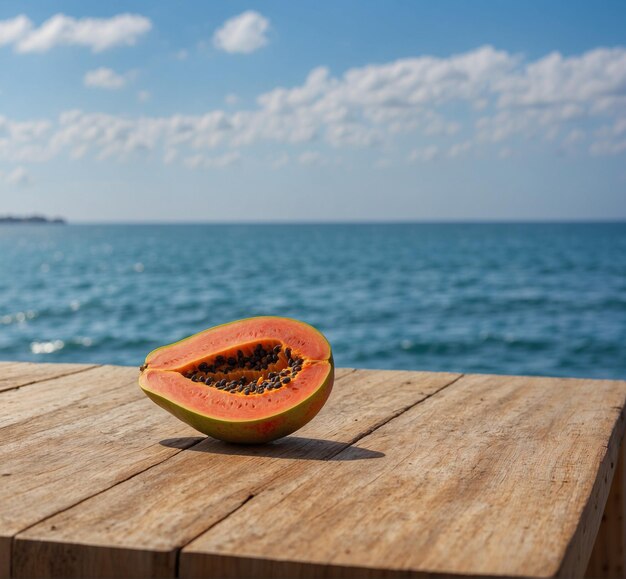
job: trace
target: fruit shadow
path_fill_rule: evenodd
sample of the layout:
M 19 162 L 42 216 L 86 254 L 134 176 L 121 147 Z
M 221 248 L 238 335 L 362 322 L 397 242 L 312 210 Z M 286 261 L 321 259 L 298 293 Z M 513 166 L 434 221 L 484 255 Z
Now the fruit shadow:
M 269 443 L 257 445 L 241 445 L 228 443 L 210 438 L 194 437 L 183 437 L 160 440 L 160 444 L 167 447 L 211 454 L 220 454 L 236 456 L 259 456 L 271 458 L 312 460 L 326 461 L 330 460 L 345 461 L 374 459 L 385 457 L 384 453 L 360 447 L 352 446 L 348 443 L 328 440 L 293 436 L 289 436 L 279 440 Z

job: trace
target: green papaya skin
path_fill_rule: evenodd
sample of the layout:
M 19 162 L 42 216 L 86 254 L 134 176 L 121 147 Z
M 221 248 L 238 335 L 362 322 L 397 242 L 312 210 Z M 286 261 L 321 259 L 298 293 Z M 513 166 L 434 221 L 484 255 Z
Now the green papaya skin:
M 142 390 L 152 401 L 201 433 L 226 442 L 244 444 L 261 444 L 284 437 L 296 431 L 313 419 L 326 402 L 332 390 L 334 379 L 334 366 L 331 358 L 330 370 L 327 377 L 318 389 L 313 392 L 311 396 L 296 406 L 287 409 L 273 416 L 250 421 L 231 421 L 221 420 L 201 414 L 167 399 L 142 386 Z
M 139 387 L 156 404 L 202 433 L 225 442 L 244 444 L 256 444 L 265 443 L 291 434 L 306 424 L 321 410 L 332 390 L 334 379 L 334 363 L 330 344 L 320 332 L 306 323 L 288 318 L 263 316 L 236 321 L 214 327 L 169 345 L 155 349 L 147 357 L 139 378 Z M 217 353 L 231 354 L 238 349 L 269 341 L 269 353 L 274 342 L 295 352 L 304 360 L 300 374 L 292 378 L 295 389 L 289 391 L 287 386 L 263 396 L 262 390 L 249 397 L 239 396 L 232 381 L 230 392 L 205 386 L 200 378 L 200 384 L 189 379 L 199 361 L 214 360 Z M 228 379 L 237 378 L 237 374 L 251 374 L 254 381 L 258 373 L 259 383 L 267 379 L 272 363 L 282 364 L 283 370 L 296 359 L 296 354 L 285 353 L 281 362 L 268 362 L 262 350 L 258 358 L 249 357 L 250 369 L 255 362 L 261 364 L 265 361 L 267 371 L 247 370 L 242 359 L 242 371 L 232 367 Z M 306 352 L 322 357 L 306 358 Z M 209 372 L 223 372 L 222 378 L 228 373 L 228 369 Z

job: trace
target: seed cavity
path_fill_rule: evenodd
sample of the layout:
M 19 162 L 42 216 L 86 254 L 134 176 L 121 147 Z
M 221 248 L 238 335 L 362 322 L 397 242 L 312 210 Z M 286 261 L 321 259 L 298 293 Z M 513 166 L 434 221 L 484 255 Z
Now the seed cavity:
M 215 388 L 234 395 L 249 396 L 269 395 L 273 391 L 286 387 L 295 380 L 302 370 L 305 359 L 293 352 L 292 348 L 284 348 L 279 344 L 267 344 L 259 343 L 245 350 L 239 349 L 228 355 L 220 355 L 202 361 L 196 366 L 187 368 L 182 374 L 193 382 L 201 382 L 210 388 Z

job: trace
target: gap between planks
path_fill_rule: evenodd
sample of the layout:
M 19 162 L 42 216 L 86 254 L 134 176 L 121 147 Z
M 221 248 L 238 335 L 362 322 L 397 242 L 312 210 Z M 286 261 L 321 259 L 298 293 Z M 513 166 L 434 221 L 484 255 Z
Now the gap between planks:
M 48 376 L 43 376 L 39 378 L 21 383 L 18 383 L 12 386 L 5 388 L 0 388 L 0 395 L 5 392 L 8 392 L 19 389 L 23 387 L 50 381 L 69 376 L 81 373 L 101 367 L 101 364 L 95 364 L 91 365 L 87 365 L 72 369 L 61 373 Z M 11 367 L 29 363 L 19 362 L 9 363 L 10 368 Z M 0 371 L 3 369 L 0 366 Z
M 615 450 L 624 432 L 623 416 L 614 412 L 623 408 L 626 382 L 572 380 L 569 393 L 566 380 L 517 377 L 498 383 L 500 377 L 468 376 L 473 388 L 447 388 L 430 405 L 418 405 L 380 433 L 375 433 L 390 458 L 389 466 L 375 462 L 372 474 L 363 475 L 361 483 L 329 503 L 332 515 L 312 524 L 320 515 L 316 503 L 324 494 L 314 492 L 316 480 L 296 479 L 285 490 L 269 489 L 255 501 L 199 540 L 199 545 L 187 546 L 181 554 L 179 576 L 196 576 L 210 568 L 227 576 L 245 576 L 255 571 L 259 576 L 344 576 L 339 569 L 348 564 L 353 577 L 371 576 L 358 567 L 366 563 L 379 570 L 374 576 L 408 576 L 410 570 L 422 575 L 539 576 L 581 576 L 591 547 L 586 542 L 596 534 L 591 519 L 583 512 L 604 506 L 605 499 L 594 494 L 600 481 L 604 487 L 611 482 L 602 466 L 607 464 L 606 446 Z M 400 532 L 390 533 L 390 539 L 379 546 L 380 533 L 376 530 L 381 512 L 388 520 L 403 520 L 402 500 L 415 500 L 415 522 L 422 531 L 402 537 Z M 307 521 L 287 545 L 277 546 L 269 552 L 253 548 L 258 537 L 272 537 L 280 526 Z M 342 474 L 332 477 L 330 465 L 320 474 L 328 490 L 344 488 L 364 471 L 349 461 Z M 418 452 L 398 450 L 392 430 L 404 429 L 414 438 L 438 434 Z M 307 509 L 292 511 L 292 520 L 277 519 L 264 526 L 262 512 L 271 512 L 295 493 L 286 510 L 307 498 Z M 405 493 L 392 490 L 405 488 L 403 484 L 417 476 L 421 485 L 428 485 L 433 478 L 419 474 L 423 471 L 432 472 L 438 483 L 422 501 L 423 488 Z M 440 411 L 453 404 L 465 409 L 447 427 L 450 416 Z M 229 532 L 248 547 L 248 553 L 233 553 Z M 441 528 L 444 539 L 436 548 L 428 537 L 431 529 Z M 355 545 L 357 554 L 334 558 L 345 535 L 349 554 Z M 371 505 L 384 496 L 388 506 L 372 514 Z M 556 460 L 534 459 L 544 446 Z M 459 526 L 445 527 L 451 517 L 457 526 L 463 515 L 465 533 L 457 533 Z M 361 520 L 371 518 L 370 533 L 359 532 Z M 465 466 L 449 461 L 470 450 Z M 460 510 L 449 498 L 459 496 L 459 488 L 465 492 Z M 579 481 L 574 490 L 559 494 L 565 482 Z M 439 466 L 453 471 L 441 484 Z M 510 461 L 515 449 L 525 449 L 521 460 Z M 408 465 L 404 477 L 393 473 L 406 461 Z M 336 532 L 319 532 L 334 521 L 338 526 Z M 383 476 L 387 477 L 378 492 L 372 483 Z M 374 544 L 384 556 L 368 557 Z M 349 515 L 359 502 L 363 508 L 360 515 Z M 437 493 L 443 496 L 439 510 L 433 505 Z M 575 536 L 574 549 L 566 549 L 569 536 Z M 437 448 L 452 448 L 451 454 L 439 453 Z M 403 557 L 416 544 L 414 557 Z M 290 557 L 282 558 L 288 548 L 295 548 Z M 504 404 L 506 412 L 490 413 Z M 244 523 L 246 531 L 232 533 Z M 316 548 L 321 546 L 322 556 L 315 556 Z M 486 454 L 493 458 L 480 465 Z M 507 478 L 509 490 L 501 485 Z M 309 542 L 315 535 L 323 540 Z M 519 482 L 532 481 L 527 487 Z
M 51 404 L 42 408 L 39 404 L 34 407 L 34 412 L 24 414 L 23 419 L 6 425 L 6 429 L 0 429 L 2 441 L 0 445 L 0 454 L 4 456 L 6 437 L 8 429 L 13 431 L 8 445 L 16 447 L 19 442 L 19 426 L 27 425 L 33 421 L 42 420 L 50 427 L 49 416 L 54 416 L 52 427 L 61 431 L 66 424 L 71 429 L 78 422 L 84 423 L 92 417 L 81 408 L 89 408 L 89 405 L 84 406 L 80 403 L 85 399 L 86 392 L 91 388 L 102 400 L 105 396 L 119 392 L 136 383 L 136 378 L 130 379 L 130 375 L 137 372 L 133 368 L 114 366 L 98 366 L 77 374 L 73 373 L 65 376 L 52 378 L 44 383 L 50 385 L 55 384 L 55 388 L 40 387 L 43 382 L 26 386 L 22 389 L 12 389 L 1 401 L 17 397 L 29 398 L 29 391 L 46 391 L 48 403 L 54 401 L 55 396 L 59 401 L 59 405 Z M 62 511 L 66 506 L 75 504 L 84 498 L 84 493 L 76 497 L 77 492 L 70 492 L 69 496 L 62 492 L 63 486 L 57 483 L 57 493 L 66 498 L 58 500 L 53 500 L 54 505 L 49 508 L 38 508 L 34 504 L 34 510 L 39 512 L 35 516 L 15 517 L 15 512 L 5 519 L 4 508 L 0 518 L 0 577 L 6 578 L 10 576 L 12 561 L 11 553 L 15 544 L 15 537 L 23 529 L 38 521 L 48 518 L 50 511 L 57 512 Z M 136 405 L 141 402 L 150 405 L 144 396 L 139 393 L 139 389 L 134 389 L 126 396 L 119 397 L 113 396 L 114 404 Z M 35 445 L 38 441 L 40 447 L 50 442 L 44 437 L 45 428 L 39 428 L 34 432 L 35 438 Z M 34 447 L 32 427 L 28 434 L 32 436 L 23 439 L 25 443 L 31 443 L 29 447 Z M 115 482 L 117 475 L 113 474 L 106 478 L 112 479 L 103 485 L 105 489 Z M 63 392 L 64 385 L 74 392 L 74 396 L 64 397 Z M 128 466 L 118 470 L 126 475 L 136 472 Z M 68 470 L 69 461 L 61 460 L 59 470 Z M 90 497 L 101 489 L 102 484 L 86 492 Z M 36 454 L 45 466 L 45 452 L 40 452 Z M 142 470 L 151 462 L 139 460 L 138 464 Z M 128 446 L 136 453 L 143 451 L 135 445 Z M 11 451 L 14 458 L 20 455 L 19 450 L 15 448 Z M 23 503 L 24 509 L 29 509 L 33 503 L 28 502 Z M 18 508 L 21 501 L 13 499 L 13 506 Z M 103 408 L 103 415 L 111 411 L 111 408 Z M 148 424 L 148 430 L 154 430 L 155 424 Z M 72 446 L 75 451 L 79 447 L 80 441 Z M 22 451 L 22 461 L 28 460 L 28 452 L 25 457 Z M 163 452 L 157 452 L 156 460 L 162 457 Z M 3 495 L 11 501 L 11 496 L 4 491 Z M 126 429 L 132 432 L 140 432 L 141 429 Z M 112 382 L 115 386 L 106 385 L 107 381 Z M 108 433 L 100 431 L 106 439 Z M 106 386 L 99 390 L 93 390 L 100 386 Z M 15 488 L 18 494 L 23 489 Z M 33 487 L 26 490 L 29 492 L 37 487 Z M 63 481 L 57 477 L 56 483 Z M 169 448 L 168 453 L 176 452 Z M 26 371 L 30 365 L 24 365 Z M 78 431 L 74 427 L 74 435 Z M 48 371 L 51 369 L 46 365 Z M 15 519 L 25 519 L 21 521 Z
M 385 413 L 376 420 L 370 420 L 359 429 L 348 429 L 353 431 L 352 435 L 348 437 L 348 442 L 338 442 L 334 443 L 340 448 L 334 448 L 330 457 L 326 452 L 323 460 L 328 462 L 338 454 L 347 450 L 356 442 L 369 435 L 374 431 L 400 416 L 423 401 L 440 392 L 463 377 L 457 374 L 441 373 L 438 380 L 431 379 L 437 383 L 432 389 L 427 387 L 427 392 L 417 392 L 421 397 L 416 401 L 395 406 L 390 413 Z M 116 488 L 125 488 L 129 481 L 136 480 L 147 472 L 161 471 L 163 465 L 167 467 L 167 459 L 180 456 L 180 451 L 159 462 L 160 463 L 145 468 L 122 481 L 114 483 L 101 491 L 94 493 L 70 506 L 59 509 L 56 513 L 42 518 L 39 523 L 34 524 L 23 530 L 14 534 L 12 538 L 13 563 L 17 564 L 16 554 L 23 546 L 22 542 L 24 534 L 28 535 L 28 530 L 38 526 L 41 522 L 43 527 L 50 519 L 56 520 L 57 515 L 62 517 L 66 511 L 72 512 L 77 506 L 79 511 L 83 503 L 89 503 L 92 499 L 97 501 L 100 495 L 107 497 L 107 493 L 114 492 Z M 221 522 L 235 513 L 256 495 L 260 497 L 259 485 L 255 484 L 236 501 L 232 501 L 230 508 L 222 510 Z M 174 577 L 179 572 L 176 565 L 177 554 L 192 540 L 186 537 L 180 537 L 179 541 L 172 542 L 167 550 L 171 563 L 167 577 Z M 342 375 L 337 378 L 337 382 L 342 382 L 346 377 L 350 377 L 358 372 L 354 369 L 342 369 Z M 206 532 L 216 524 L 206 521 L 202 528 L 197 527 L 193 531 L 198 531 L 200 535 Z M 200 440 L 194 439 L 194 443 L 186 446 L 185 450 L 193 448 L 211 439 L 204 438 Z M 273 481 L 284 474 L 284 468 L 278 471 L 263 483 L 267 483 Z M 13 574 L 17 575 L 22 568 L 13 567 Z M 53 540 L 47 540 L 52 547 L 56 542 L 59 546 L 63 544 Z M 431 377 L 438 373 L 419 373 Z M 72 560 L 75 554 L 68 552 L 67 556 Z M 94 543 L 94 548 L 99 548 L 100 544 Z M 401 384 L 411 384 L 407 380 Z M 154 466 L 158 467 L 162 467 L 153 470 Z M 22 550 L 20 555 L 25 556 Z M 30 569 L 30 575 L 34 574 Z M 32 539 L 27 537 L 27 541 Z
M 222 517 L 207 528 L 199 532 L 183 544 L 175 549 L 175 560 L 174 577 L 179 578 L 180 560 L 180 556 L 184 547 L 198 538 L 216 525 L 224 521 L 241 509 L 256 496 L 254 493 L 250 493 L 247 497 Z
M 108 491 L 112 488 L 129 480 L 165 462 L 174 456 L 200 443 L 202 440 L 197 440 L 182 448 L 178 452 L 171 455 L 162 460 L 151 465 L 146 468 L 123 479 L 110 486 L 84 498 L 64 508 L 54 512 L 22 529 L 11 538 L 11 548 L 12 552 L 17 535 L 27 531 L 33 527 L 40 524 L 81 504 Z M 14 558 L 11 558 L 11 570 L 10 577 L 14 577 L 14 571 L 13 566 L 14 562 Z M 247 501 L 244 501 L 241 506 Z
M 109 491 L 115 487 L 124 483 L 162 464 L 186 450 L 188 450 L 204 441 L 207 437 L 201 437 L 197 439 L 191 439 L 190 442 L 172 454 L 162 460 L 148 466 L 144 469 L 136 472 L 99 491 L 84 497 L 80 500 L 54 512 L 21 529 L 11 537 L 11 552 L 13 552 L 16 540 L 19 535 L 40 524 L 45 522 L 90 500 Z M 246 499 L 239 504 L 230 512 L 221 519 L 225 519 L 247 503 L 247 502 L 256 495 L 250 494 Z M 355 373 L 356 369 L 351 368 L 335 380 L 338 382 Z M 11 556 L 11 562 L 10 577 L 14 577 L 14 558 Z M 65 376 L 92 369 L 99 366 L 94 366 L 63 375 Z M 354 442 L 349 442 L 336 452 L 333 456 L 342 451 Z M 57 379 L 64 376 L 56 376 L 51 378 L 42 381 Z M 208 529 L 204 529 L 198 536 L 205 532 Z M 177 558 L 180 551 L 182 548 L 177 550 Z
M 11 538 L 11 553 L 13 553 L 17 536 L 42 523 L 54 517 L 78 506 L 83 503 L 108 491 L 114 487 L 127 481 L 165 462 L 171 458 L 192 447 L 200 443 L 204 439 L 200 439 L 190 443 L 182 448 L 177 452 L 156 463 L 152 464 L 146 468 L 131 475 L 119 481 L 112 485 L 82 499 L 64 508 L 58 510 L 33 523 L 22 529 Z M 15 577 L 15 571 L 14 567 L 15 559 L 12 555 L 10 562 L 10 571 L 9 578 Z M 244 505 L 245 501 L 238 507 L 239 508 Z
M 464 377 L 464 374 L 460 374 L 453 379 L 436 390 L 417 401 L 404 407 L 378 423 L 354 437 L 335 452 L 324 459 L 324 463 L 330 461 L 350 447 L 354 445 L 364 438 L 370 435 L 382 427 L 395 420 L 408 411 L 435 396 L 450 387 Z M 180 578 L 180 557 L 184 548 L 219 524 L 226 520 L 246 505 L 263 494 L 264 490 L 263 488 L 257 492 L 252 492 L 242 501 L 222 517 L 215 521 L 205 529 L 175 548 L 175 578 Z M 270 481 L 266 481 L 265 489 L 268 483 L 273 482 L 282 476 L 282 473 L 278 473 Z

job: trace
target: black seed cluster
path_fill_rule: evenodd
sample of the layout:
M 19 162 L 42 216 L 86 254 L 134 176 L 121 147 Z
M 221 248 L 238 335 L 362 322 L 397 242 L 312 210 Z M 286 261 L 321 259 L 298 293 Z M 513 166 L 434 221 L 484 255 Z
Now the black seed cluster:
M 224 378 L 217 380 L 212 374 L 219 373 L 225 375 L 238 373 L 238 371 L 247 370 L 259 371 L 268 370 L 271 365 L 278 362 L 282 346 L 266 347 L 258 343 L 251 354 L 247 356 L 239 349 L 237 355 L 229 357 L 218 356 L 211 363 L 203 362 L 197 367 L 186 372 L 185 376 L 195 382 L 203 382 L 208 386 L 234 394 L 238 393 L 248 396 L 252 394 L 263 394 L 267 391 L 277 390 L 289 384 L 302 369 L 303 359 L 293 356 L 290 348 L 285 348 L 285 357 L 287 361 L 287 367 L 279 371 L 270 371 L 267 375 L 260 378 L 250 380 L 244 376 L 236 377 L 232 379 Z
M 186 377 L 193 379 L 199 374 L 208 374 L 221 373 L 227 375 L 232 372 L 240 370 L 251 370 L 256 371 L 267 370 L 270 365 L 278 361 L 281 348 L 280 344 L 274 347 L 264 348 L 262 344 L 257 344 L 252 353 L 248 356 L 244 355 L 243 350 L 238 350 L 236 356 L 226 357 L 218 355 L 212 363 L 202 362 L 197 369 L 192 369 L 186 373 Z

